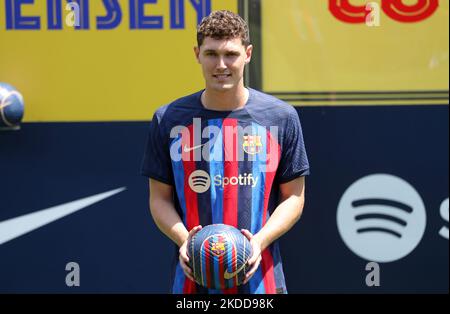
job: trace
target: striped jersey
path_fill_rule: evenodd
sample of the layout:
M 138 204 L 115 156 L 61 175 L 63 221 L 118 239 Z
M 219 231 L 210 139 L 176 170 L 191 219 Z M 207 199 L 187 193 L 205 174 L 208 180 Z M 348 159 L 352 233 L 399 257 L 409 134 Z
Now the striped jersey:
M 173 186 L 175 191 L 174 206 L 189 231 L 195 226 L 221 223 L 231 225 L 239 229 L 247 229 L 254 235 L 263 227 L 279 203 L 279 185 L 309 174 L 309 168 L 299 116 L 294 107 L 270 95 L 249 88 L 249 99 L 243 108 L 232 111 L 219 111 L 207 109 L 202 105 L 201 98 L 203 91 L 181 98 L 168 105 L 160 107 L 155 113 L 150 125 L 148 140 L 141 171 L 143 175 Z M 241 293 L 246 294 L 283 293 L 287 292 L 278 242 L 274 241 L 262 254 L 262 260 L 257 271 L 247 284 L 238 287 L 219 290 L 207 289 L 186 278 L 179 264 L 177 247 L 173 262 L 172 283 L 172 293 Z

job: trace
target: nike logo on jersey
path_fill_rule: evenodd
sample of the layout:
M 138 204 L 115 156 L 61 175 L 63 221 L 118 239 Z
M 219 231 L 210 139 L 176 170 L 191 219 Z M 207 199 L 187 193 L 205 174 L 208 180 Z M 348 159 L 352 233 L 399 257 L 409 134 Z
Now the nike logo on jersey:
M 184 152 L 187 153 L 188 153 L 197 149 L 200 148 L 206 144 L 202 144 L 204 145 L 200 145 L 189 148 L 186 144 L 184 147 Z

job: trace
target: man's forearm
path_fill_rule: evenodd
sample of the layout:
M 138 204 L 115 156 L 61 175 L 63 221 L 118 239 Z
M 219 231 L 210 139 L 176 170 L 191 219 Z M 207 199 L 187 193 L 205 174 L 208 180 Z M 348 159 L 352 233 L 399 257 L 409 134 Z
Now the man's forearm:
M 174 207 L 172 202 L 167 201 L 163 200 L 155 200 L 150 202 L 150 207 L 152 216 L 155 222 L 158 227 L 162 232 L 179 246 L 183 244 L 188 237 L 189 232 L 188 232 L 181 219 Z
M 291 229 L 294 224 L 298 221 L 302 213 L 304 204 L 304 198 L 302 197 L 293 195 L 280 203 L 264 226 L 255 236 L 257 240 L 261 245 L 261 252 L 265 249 L 273 242 L 284 234 Z

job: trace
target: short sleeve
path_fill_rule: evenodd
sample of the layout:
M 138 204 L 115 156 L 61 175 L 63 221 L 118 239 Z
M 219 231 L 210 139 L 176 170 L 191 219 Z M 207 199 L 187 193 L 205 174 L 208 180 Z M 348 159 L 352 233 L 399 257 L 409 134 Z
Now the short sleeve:
M 282 140 L 282 149 L 279 167 L 277 170 L 277 178 L 279 183 L 286 183 L 298 177 L 309 175 L 309 164 L 305 147 L 302 129 L 299 116 L 296 110 L 292 107 L 287 121 L 285 125 L 285 131 Z
M 162 182 L 170 185 L 174 185 L 172 166 L 170 156 L 169 143 L 168 138 L 164 135 L 164 131 L 161 125 L 162 118 L 156 113 L 153 117 L 150 125 L 144 157 L 142 162 L 141 173 L 142 175 Z

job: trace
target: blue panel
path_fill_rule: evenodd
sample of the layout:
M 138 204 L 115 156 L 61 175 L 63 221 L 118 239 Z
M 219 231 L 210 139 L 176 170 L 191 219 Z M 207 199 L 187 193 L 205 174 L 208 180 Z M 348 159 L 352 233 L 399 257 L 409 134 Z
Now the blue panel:
M 301 219 L 290 232 L 281 238 L 281 252 L 288 291 L 292 293 L 409 292 L 448 292 L 448 241 L 439 234 L 440 228 L 448 228 L 448 222 L 441 217 L 440 206 L 448 196 L 449 131 L 447 106 L 412 106 L 408 107 L 347 107 L 301 108 L 300 113 L 312 175 L 306 179 L 306 205 Z M 24 123 L 20 131 L 0 131 L 0 224 L 9 219 L 122 187 L 126 190 L 36 230 L 0 245 L 0 292 L 85 293 L 102 292 L 166 293 L 171 290 L 173 243 L 162 234 L 153 222 L 148 207 L 148 181 L 139 174 L 149 123 Z M 425 206 L 427 219 L 424 236 L 414 250 L 402 259 L 388 263 L 381 263 L 381 287 L 368 288 L 365 283 L 367 261 L 351 251 L 341 238 L 336 222 L 337 206 L 344 192 L 358 179 L 376 173 L 387 173 L 401 178 L 409 183 L 419 194 Z M 70 261 L 80 264 L 81 286 L 76 288 L 67 287 L 65 283 L 65 267 Z

